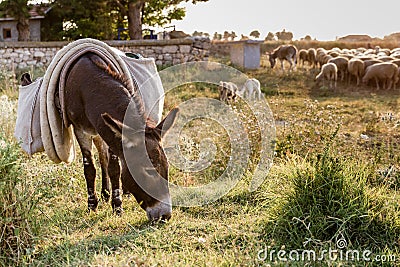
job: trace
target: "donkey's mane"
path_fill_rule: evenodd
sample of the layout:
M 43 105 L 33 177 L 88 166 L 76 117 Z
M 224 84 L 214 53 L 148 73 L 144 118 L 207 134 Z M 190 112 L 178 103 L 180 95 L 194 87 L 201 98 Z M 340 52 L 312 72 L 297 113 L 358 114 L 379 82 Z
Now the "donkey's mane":
M 117 73 L 117 72 L 112 70 L 109 66 L 106 65 L 102 62 L 96 59 L 90 58 L 91 62 L 93 62 L 96 67 L 97 67 L 112 78 L 120 83 L 124 87 L 125 87 L 130 94 L 130 96 L 135 103 L 135 105 L 139 114 L 146 122 L 150 120 L 147 118 L 146 120 L 144 105 L 142 98 L 140 97 L 140 93 L 138 88 L 131 83 L 129 81 L 128 77 L 124 74 Z

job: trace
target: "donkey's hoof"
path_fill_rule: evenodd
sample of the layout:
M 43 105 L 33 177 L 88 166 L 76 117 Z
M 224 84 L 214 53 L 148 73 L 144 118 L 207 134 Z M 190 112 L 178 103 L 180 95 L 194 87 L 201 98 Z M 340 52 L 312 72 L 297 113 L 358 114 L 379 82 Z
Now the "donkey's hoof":
M 102 190 L 101 194 L 102 198 L 102 199 L 104 202 L 108 202 L 109 201 L 111 196 L 109 190 Z
M 91 204 L 88 204 L 88 213 L 93 212 L 97 212 L 97 204 L 96 206 Z
M 91 195 L 93 196 L 89 196 L 88 201 L 88 208 L 89 212 L 92 211 L 96 212 L 97 211 L 98 201 L 97 196 L 95 195 Z
M 121 207 L 115 207 L 114 206 L 113 211 L 117 216 L 121 216 L 123 213 L 123 208 Z

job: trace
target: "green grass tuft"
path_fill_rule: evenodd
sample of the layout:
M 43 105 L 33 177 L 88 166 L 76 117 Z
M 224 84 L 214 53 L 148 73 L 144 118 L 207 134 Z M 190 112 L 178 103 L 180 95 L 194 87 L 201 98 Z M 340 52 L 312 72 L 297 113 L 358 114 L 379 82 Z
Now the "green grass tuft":
M 293 164 L 287 173 L 287 179 L 291 184 L 286 196 L 275 206 L 274 211 L 264 229 L 266 240 L 278 248 L 284 245 L 286 249 L 314 249 L 335 248 L 338 240 L 344 237 L 350 249 L 369 249 L 373 251 L 380 251 L 384 248 L 394 251 L 398 248 L 400 229 L 399 219 L 400 211 L 399 205 L 395 205 L 395 201 L 388 208 L 387 188 L 371 188 L 366 180 L 375 173 L 373 169 L 353 159 L 348 159 L 335 155 L 335 150 L 327 147 L 323 153 L 316 157 L 295 161 L 286 165 Z
M 17 144 L 10 142 L 3 137 L 3 132 L 0 135 L 0 219 L 0 266 L 15 265 L 28 260 L 27 257 L 32 251 L 32 246 L 35 234 L 37 233 L 37 229 L 34 215 L 37 202 L 23 172 L 20 160 L 21 156 L 20 149 Z

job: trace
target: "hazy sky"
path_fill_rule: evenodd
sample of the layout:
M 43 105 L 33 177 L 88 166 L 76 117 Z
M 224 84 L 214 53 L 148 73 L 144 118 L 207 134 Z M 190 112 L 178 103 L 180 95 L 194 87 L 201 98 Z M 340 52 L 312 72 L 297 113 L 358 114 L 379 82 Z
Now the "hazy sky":
M 274 1 L 264 0 L 209 0 L 208 2 L 195 4 L 185 4 L 187 12 L 184 20 L 172 22 L 177 28 L 191 34 L 196 30 L 210 33 L 211 37 L 216 31 L 222 34 L 225 30 L 234 31 L 239 36 L 243 34 L 248 35 L 253 30 L 259 30 L 262 40 L 270 31 L 274 33 L 283 29 L 293 32 L 295 40 L 308 35 L 319 40 L 332 40 L 350 34 L 367 34 L 373 37 L 382 37 L 394 32 L 400 32 L 400 1 L 394 0 L 363 1 L 359 0 L 338 0 L 334 1 L 316 0 L 278 0 Z

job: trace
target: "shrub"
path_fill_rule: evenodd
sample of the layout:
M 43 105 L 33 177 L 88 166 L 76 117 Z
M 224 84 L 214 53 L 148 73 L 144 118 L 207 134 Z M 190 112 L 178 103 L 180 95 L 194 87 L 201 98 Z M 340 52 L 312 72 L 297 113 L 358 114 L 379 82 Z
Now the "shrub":
M 345 239 L 351 247 L 382 250 L 383 248 L 396 249 L 400 228 L 398 220 L 400 213 L 398 206 L 387 204 L 388 199 L 385 194 L 385 188 L 373 188 L 368 187 L 367 179 L 375 173 L 374 169 L 358 163 L 352 160 L 335 157 L 331 149 L 327 147 L 324 152 L 314 159 L 310 159 L 298 164 L 290 175 L 292 186 L 283 203 L 277 205 L 273 218 L 274 222 L 267 223 L 267 236 L 277 245 L 284 245 L 289 248 L 299 249 L 313 247 L 334 247 L 339 239 Z
M 8 70 L 2 66 L 0 68 L 0 93 L 5 93 L 9 95 L 15 95 L 16 90 L 18 86 L 17 87 L 17 82 L 16 77 L 14 72 Z
M 11 143 L 4 138 L 2 133 L 0 133 L 0 224 L 0 266 L 7 266 L 19 264 L 26 259 L 25 257 L 32 247 L 33 235 L 35 231 L 35 226 L 33 214 L 35 205 L 35 201 L 28 184 L 24 177 L 22 168 L 19 160 L 21 157 L 20 150 L 17 144 Z

